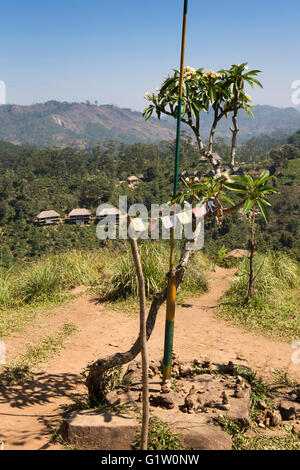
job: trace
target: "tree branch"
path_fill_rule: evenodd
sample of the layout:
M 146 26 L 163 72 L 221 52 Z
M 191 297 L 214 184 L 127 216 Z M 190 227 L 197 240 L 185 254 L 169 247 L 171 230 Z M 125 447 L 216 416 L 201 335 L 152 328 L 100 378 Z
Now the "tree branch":
M 230 165 L 230 167 L 232 170 L 235 164 L 236 148 L 237 135 L 239 131 L 239 129 L 237 123 L 238 108 L 237 104 L 234 109 L 234 113 L 232 117 L 233 126 L 233 130 L 231 127 L 230 129 L 232 133 L 231 155 Z
M 123 353 L 117 353 L 102 359 L 99 359 L 90 366 L 86 383 L 89 392 L 89 396 L 92 401 L 100 402 L 104 398 L 101 394 L 101 390 L 100 385 L 102 374 L 111 369 L 123 365 L 132 361 L 142 351 L 142 340 L 140 333 L 135 342 L 129 350 Z M 147 340 L 149 340 L 155 326 L 157 316 L 160 306 L 166 301 L 167 295 L 167 287 L 161 292 L 156 294 L 152 302 L 148 315 L 146 326 L 146 332 Z M 180 286 L 184 278 L 191 252 L 187 248 L 187 241 L 182 248 L 180 261 L 174 272 L 177 288 Z
M 143 389 L 142 393 L 143 399 L 142 428 L 141 450 L 147 450 L 148 446 L 149 418 L 149 380 L 148 376 L 149 362 L 147 348 L 146 319 L 146 305 L 145 282 L 142 266 L 139 254 L 137 240 L 130 238 L 130 243 L 137 276 L 139 289 L 138 289 L 140 304 L 140 335 L 142 358 L 142 377 Z

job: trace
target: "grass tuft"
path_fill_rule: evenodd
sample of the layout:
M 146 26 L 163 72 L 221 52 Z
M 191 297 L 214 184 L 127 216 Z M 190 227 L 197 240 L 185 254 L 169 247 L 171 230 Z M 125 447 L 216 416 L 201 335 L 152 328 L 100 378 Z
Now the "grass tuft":
M 297 338 L 299 334 L 300 328 L 299 291 L 299 277 L 297 264 L 286 255 L 277 253 L 270 253 L 264 256 L 258 255 L 255 260 L 256 270 L 260 269 L 253 295 L 247 305 L 245 302 L 247 287 L 248 260 L 244 260 L 240 265 L 238 281 L 234 282 L 228 292 L 223 297 L 219 311 L 219 315 L 233 322 L 244 326 L 251 330 L 254 330 L 269 336 L 280 338 L 281 340 L 290 341 Z
M 26 352 L 16 360 L 11 362 L 8 366 L 5 367 L 1 375 L 1 383 L 2 381 L 7 385 L 16 385 L 20 384 L 25 380 L 31 379 L 33 374 L 31 370 L 35 367 L 57 355 L 65 344 L 65 340 L 75 332 L 78 328 L 72 323 L 65 323 L 56 334 L 49 335 L 41 339 L 39 343 L 34 345 L 28 345 Z
M 180 436 L 173 433 L 171 431 L 168 424 L 166 422 L 162 421 L 155 417 L 150 417 L 149 424 L 148 446 L 148 450 L 184 450 L 183 444 L 181 443 Z M 141 450 L 141 435 L 140 431 L 137 435 L 136 439 L 132 445 L 133 449 L 137 450 Z

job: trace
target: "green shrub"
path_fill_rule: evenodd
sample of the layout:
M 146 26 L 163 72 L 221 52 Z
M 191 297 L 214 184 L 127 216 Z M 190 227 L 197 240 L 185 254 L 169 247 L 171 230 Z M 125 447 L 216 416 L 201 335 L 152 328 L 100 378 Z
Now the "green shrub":
M 248 280 L 248 260 L 244 260 L 241 264 L 237 281 L 233 283 L 231 287 L 223 298 L 219 314 L 235 323 L 244 325 L 248 328 L 262 332 L 269 336 L 274 336 L 284 340 L 290 341 L 298 337 L 300 325 L 299 296 L 299 279 L 297 263 L 284 254 L 278 253 L 269 253 L 265 255 L 257 255 L 255 259 L 255 270 L 258 275 L 253 294 L 250 299 L 249 304 L 245 302 L 247 292 Z
M 160 245 L 148 243 L 150 244 L 140 244 L 140 254 L 145 280 L 145 284 L 146 296 L 149 297 L 159 291 L 165 283 L 165 276 L 168 270 L 168 263 L 167 252 Z M 117 267 L 117 272 L 112 277 L 110 281 L 111 288 L 107 295 L 107 299 L 114 300 L 123 299 L 129 297 L 136 297 L 138 294 L 138 283 L 133 258 L 130 250 L 128 249 L 124 255 L 120 257 Z
M 48 261 L 46 262 L 39 262 L 36 264 L 31 266 L 25 273 L 24 277 L 21 281 L 18 290 L 19 296 L 24 299 L 22 300 L 26 303 L 32 302 L 34 300 L 39 300 L 48 296 L 54 292 L 59 288 L 60 282 L 60 275 L 58 270 L 54 263 Z
M 184 447 L 180 439 L 180 436 L 171 432 L 169 426 L 166 422 L 162 421 L 155 417 L 150 417 L 149 424 L 148 446 L 148 450 L 184 450 Z M 139 432 L 136 439 L 132 445 L 133 449 L 137 450 L 141 450 L 141 433 Z
M 167 244 L 149 242 L 151 243 L 141 243 L 139 247 L 145 282 L 146 297 L 150 298 L 166 286 L 166 275 L 169 270 L 169 248 Z M 113 301 L 130 297 L 137 297 L 138 293 L 138 283 L 131 251 L 128 249 L 124 255 L 120 258 L 119 263 L 116 267 L 117 272 L 113 275 L 109 281 L 110 288 L 106 294 L 104 299 Z M 195 253 L 191 260 L 182 288 L 186 292 L 202 292 L 208 290 L 208 283 L 204 272 L 208 267 L 208 262 L 202 253 Z M 179 248 L 177 247 L 175 254 L 175 259 L 179 258 Z
M 262 296 L 269 299 L 280 296 L 280 292 L 287 288 L 292 288 L 296 286 L 298 281 L 298 266 L 293 260 L 283 253 L 272 252 L 265 255 L 260 254 L 255 257 L 255 272 L 258 273 L 255 285 L 254 297 L 257 296 Z M 239 280 L 233 285 L 232 290 L 235 294 L 239 293 L 241 299 L 243 299 L 247 292 L 249 265 L 249 260 L 245 259 L 241 264 L 238 274 Z

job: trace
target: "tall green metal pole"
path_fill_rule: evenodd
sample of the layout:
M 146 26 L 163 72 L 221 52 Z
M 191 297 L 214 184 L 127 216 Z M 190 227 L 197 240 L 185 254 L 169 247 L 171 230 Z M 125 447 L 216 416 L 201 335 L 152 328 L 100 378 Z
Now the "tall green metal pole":
M 175 314 L 176 296 L 176 279 L 173 267 L 174 263 L 174 248 L 175 230 L 173 227 L 171 230 L 170 257 L 170 273 L 168 283 L 166 318 L 164 352 L 163 367 L 163 381 L 165 382 L 171 379 L 172 358 Z M 177 194 L 178 177 L 180 142 L 181 121 L 182 99 L 184 68 L 185 46 L 188 2 L 189 0 L 184 0 L 183 22 L 182 33 L 181 55 L 180 70 L 180 79 L 179 90 L 178 107 L 177 130 L 176 141 L 175 164 L 174 180 L 173 195 Z

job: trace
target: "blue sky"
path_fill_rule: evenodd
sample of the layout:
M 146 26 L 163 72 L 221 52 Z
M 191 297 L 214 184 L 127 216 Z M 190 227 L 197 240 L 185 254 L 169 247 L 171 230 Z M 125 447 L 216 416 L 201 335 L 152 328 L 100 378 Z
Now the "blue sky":
M 98 100 L 100 105 L 108 103 L 139 110 L 145 106 L 144 93 L 155 89 L 172 68 L 179 68 L 180 44 L 183 0 L 50 0 L 12 0 L 1 3 L 0 54 L 0 79 L 7 83 L 7 103 L 29 104 L 54 99 L 62 101 L 73 101 Z M 300 79 L 299 45 L 300 41 L 300 0 L 254 0 L 250 2 L 217 0 L 210 2 L 198 0 L 189 0 L 186 65 L 215 70 L 248 60 L 250 67 L 262 69 L 263 91 L 251 92 L 255 103 L 279 106 L 291 106 L 291 82 Z

